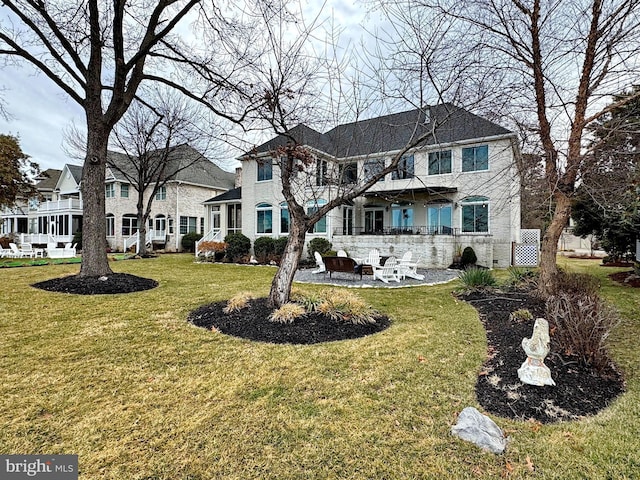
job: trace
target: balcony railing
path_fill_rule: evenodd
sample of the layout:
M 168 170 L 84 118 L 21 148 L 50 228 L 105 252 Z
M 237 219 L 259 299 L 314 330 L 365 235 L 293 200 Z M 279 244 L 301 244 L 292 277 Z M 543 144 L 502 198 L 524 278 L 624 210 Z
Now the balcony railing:
M 457 236 L 459 233 L 459 229 L 445 226 L 418 226 L 396 227 L 389 226 L 374 230 L 361 227 L 354 227 L 351 229 L 347 229 L 339 228 L 334 230 L 333 234 L 336 235 L 440 235 Z
M 41 203 L 38 207 L 38 212 L 48 212 L 59 211 L 66 210 L 64 211 L 73 210 L 82 211 L 83 207 L 81 200 L 72 198 L 54 201 L 48 201 Z

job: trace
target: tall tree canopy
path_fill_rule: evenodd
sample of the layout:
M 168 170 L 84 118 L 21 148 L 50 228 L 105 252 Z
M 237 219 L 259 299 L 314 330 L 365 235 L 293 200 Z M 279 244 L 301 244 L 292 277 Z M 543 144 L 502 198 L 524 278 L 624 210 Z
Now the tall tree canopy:
M 20 146 L 18 138 L 8 135 L 0 134 L 0 207 L 9 206 L 13 205 L 18 198 L 27 198 L 38 194 L 34 184 L 34 178 L 39 173 L 39 168 L 37 164 L 29 160 L 30 157 L 23 152 Z
M 246 98 L 241 93 L 252 88 L 238 72 L 253 60 L 250 50 L 254 49 L 250 34 L 258 29 L 247 28 L 240 10 L 222 9 L 216 3 L 197 0 L 76 0 L 5 0 L 0 8 L 0 54 L 5 62 L 17 61 L 26 62 L 52 81 L 74 101 L 84 109 L 87 135 L 85 157 L 81 187 L 83 200 L 83 259 L 80 276 L 97 276 L 111 273 L 104 247 L 105 229 L 105 199 L 104 188 L 107 147 L 111 131 L 135 99 L 143 82 L 161 84 L 173 89 L 192 100 L 205 105 L 219 116 L 236 120 L 241 117 Z M 197 28 L 188 29 L 189 23 L 197 23 Z

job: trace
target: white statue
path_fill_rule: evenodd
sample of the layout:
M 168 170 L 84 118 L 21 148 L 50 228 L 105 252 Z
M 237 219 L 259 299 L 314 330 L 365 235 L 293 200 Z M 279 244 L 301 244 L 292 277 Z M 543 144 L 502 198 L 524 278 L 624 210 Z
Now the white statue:
M 522 347 L 527 355 L 527 359 L 518 370 L 518 376 L 523 383 L 539 386 L 550 385 L 554 387 L 555 383 L 551 377 L 550 369 L 544 363 L 544 359 L 548 355 L 550 342 L 548 322 L 542 318 L 538 318 L 535 322 L 532 337 L 522 339 Z

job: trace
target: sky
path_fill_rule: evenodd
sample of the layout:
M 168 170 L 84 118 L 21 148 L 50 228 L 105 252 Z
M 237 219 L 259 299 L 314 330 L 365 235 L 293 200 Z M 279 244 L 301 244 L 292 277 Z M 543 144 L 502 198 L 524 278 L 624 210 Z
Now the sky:
M 85 123 L 83 110 L 57 86 L 43 74 L 35 73 L 31 66 L 20 67 L 3 66 L 0 70 L 0 87 L 6 108 L 11 116 L 8 120 L 0 116 L 0 133 L 13 135 L 18 137 L 23 152 L 30 156 L 33 161 L 39 164 L 41 171 L 50 168 L 62 169 L 65 163 L 79 163 L 77 159 L 72 159 L 65 153 L 63 143 L 64 132 L 74 123 L 79 127 L 83 127 Z M 357 4 L 357 0 L 348 1 L 328 0 L 323 11 L 333 13 L 337 23 L 344 31 L 345 36 L 358 36 L 365 13 L 363 8 Z M 309 0 L 304 7 L 307 12 L 311 12 L 320 7 L 321 0 Z

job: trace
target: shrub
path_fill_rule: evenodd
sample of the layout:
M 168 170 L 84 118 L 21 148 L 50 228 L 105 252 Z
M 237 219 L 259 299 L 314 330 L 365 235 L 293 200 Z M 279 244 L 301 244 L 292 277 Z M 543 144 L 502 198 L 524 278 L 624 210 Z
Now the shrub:
M 507 268 L 507 272 L 509 276 L 509 283 L 513 285 L 534 281 L 536 277 L 536 272 L 531 269 L 521 267 L 511 266 Z
M 227 256 L 230 261 L 236 261 L 240 260 L 244 256 L 248 255 L 251 247 L 251 243 L 250 239 L 241 233 L 231 233 L 226 236 L 224 240 L 228 245 L 227 250 Z
M 346 290 L 330 289 L 323 292 L 324 301 L 317 307 L 318 311 L 329 316 L 333 319 L 356 324 L 376 323 L 376 318 L 379 314 L 372 307 L 367 304 L 358 296 Z
M 553 338 L 558 348 L 566 355 L 576 357 L 580 363 L 594 368 L 601 371 L 610 365 L 610 359 L 606 350 L 606 341 L 612 330 L 619 324 L 619 319 L 614 309 L 607 305 L 597 295 L 589 294 L 576 294 L 563 292 L 548 298 L 546 304 L 546 314 L 549 321 L 552 326 Z
M 510 313 L 510 320 L 513 322 L 519 323 L 533 321 L 534 318 L 531 312 L 527 309 L 520 309 Z
M 468 246 L 463 249 L 461 261 L 463 266 L 474 265 L 475 265 L 477 261 L 477 257 L 472 247 Z
M 199 244 L 199 251 L 198 256 L 202 258 L 206 261 L 218 261 L 223 258 L 228 246 L 228 244 L 224 242 L 210 241 L 204 241 Z
M 195 252 L 195 243 L 202 238 L 202 234 L 195 232 L 189 232 L 182 237 L 181 244 L 184 250 L 191 252 Z
M 306 312 L 305 308 L 301 305 L 294 303 L 286 303 L 276 310 L 269 316 L 269 320 L 273 322 L 285 324 L 289 324 L 294 322 L 296 318 L 298 318 L 305 314 Z
M 280 256 L 282 256 L 286 247 L 288 241 L 288 237 L 281 237 L 274 240 L 274 254 Z
M 460 274 L 459 279 L 466 288 L 487 287 L 496 285 L 497 282 L 492 272 L 488 269 L 472 267 L 464 271 Z
M 267 263 L 268 257 L 274 253 L 274 239 L 270 237 L 259 237 L 254 241 L 254 245 L 253 247 L 255 256 L 259 263 Z
M 558 283 L 558 293 L 566 293 L 576 295 L 597 295 L 600 285 L 597 278 L 589 274 L 573 273 L 569 273 L 561 271 L 559 274 Z
M 309 258 L 313 261 L 315 261 L 314 256 L 314 252 L 318 252 L 322 255 L 324 255 L 331 250 L 332 246 L 331 242 L 324 238 L 314 238 L 309 242 L 308 247 L 308 252 Z
M 303 306 L 307 312 L 314 312 L 318 310 L 319 305 L 324 302 L 324 298 L 322 294 L 317 292 L 306 292 L 295 288 L 291 290 L 290 298 L 291 300 Z
M 249 301 L 253 299 L 253 295 L 249 292 L 239 292 L 229 299 L 226 306 L 223 310 L 224 313 L 230 313 L 238 311 L 248 307 Z
M 82 250 L 82 231 L 78 230 L 74 234 L 72 241 L 73 244 L 77 244 L 76 247 L 77 250 Z

